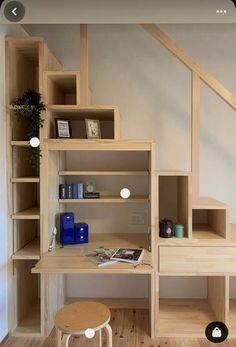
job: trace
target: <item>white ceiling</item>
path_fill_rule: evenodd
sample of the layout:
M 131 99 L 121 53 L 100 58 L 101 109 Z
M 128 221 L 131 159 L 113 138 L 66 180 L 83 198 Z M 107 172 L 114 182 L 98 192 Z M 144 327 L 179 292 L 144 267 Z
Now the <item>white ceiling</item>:
M 128 23 L 236 23 L 236 8 L 231 0 L 65 0 L 21 0 L 26 9 L 26 15 L 21 23 L 29 23 L 46 24 L 60 23 L 64 24 L 69 23 Z M 8 23 L 2 14 L 5 4 L 10 0 L 5 0 L 1 8 L 0 23 Z M 227 10 L 227 14 L 216 14 L 217 9 Z

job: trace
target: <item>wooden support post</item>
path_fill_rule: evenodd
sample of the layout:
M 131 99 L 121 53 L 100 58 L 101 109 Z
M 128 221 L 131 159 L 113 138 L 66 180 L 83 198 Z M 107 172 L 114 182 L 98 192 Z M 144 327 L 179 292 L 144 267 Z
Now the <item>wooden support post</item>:
M 199 148 L 200 126 L 200 79 L 198 75 L 194 72 L 192 72 L 192 99 L 191 103 L 192 107 L 192 134 L 191 139 L 192 137 L 191 146 L 191 160 L 192 182 L 193 186 L 192 193 L 193 201 L 197 200 L 199 196 Z
M 87 25 L 81 23 L 80 28 L 80 103 L 84 105 L 88 105 L 89 101 L 88 88 L 88 50 L 87 29 Z
M 208 291 L 207 298 L 209 305 L 214 313 L 216 317 L 216 320 L 221 321 L 227 324 L 228 312 L 228 305 L 229 301 L 228 297 L 229 287 L 229 277 L 227 276 L 209 276 L 207 280 L 207 285 Z

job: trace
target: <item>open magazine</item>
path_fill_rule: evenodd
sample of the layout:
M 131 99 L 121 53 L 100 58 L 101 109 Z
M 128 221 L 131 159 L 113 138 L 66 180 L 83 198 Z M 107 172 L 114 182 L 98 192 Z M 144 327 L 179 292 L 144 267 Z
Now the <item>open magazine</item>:
M 113 249 L 97 248 L 94 253 L 89 254 L 85 255 L 94 263 L 99 267 L 105 266 L 107 265 L 111 265 L 117 262 L 125 262 L 133 264 L 139 264 L 143 258 L 144 250 L 143 248 L 131 249 L 121 248 L 117 249 Z
M 88 254 L 86 256 L 99 267 L 100 267 L 113 264 L 117 262 L 117 260 L 112 260 L 111 258 L 114 253 L 115 253 L 116 249 L 111 249 L 97 248 L 94 253 Z
M 143 257 L 144 252 L 144 248 L 132 249 L 119 248 L 111 257 L 111 260 L 115 260 L 123 262 L 127 262 L 129 263 L 136 264 L 140 263 Z

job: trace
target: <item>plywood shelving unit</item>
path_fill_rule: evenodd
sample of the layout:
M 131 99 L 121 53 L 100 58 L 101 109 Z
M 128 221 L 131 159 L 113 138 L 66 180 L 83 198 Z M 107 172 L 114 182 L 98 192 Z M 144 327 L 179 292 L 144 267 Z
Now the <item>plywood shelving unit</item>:
M 120 115 L 117 107 L 109 105 L 92 105 L 88 85 L 87 28 L 81 25 L 81 71 L 66 72 L 41 38 L 7 38 L 6 43 L 7 52 L 6 67 L 7 140 L 9 223 L 8 231 L 9 255 L 9 286 L 10 290 L 9 323 L 11 332 L 22 334 L 46 335 L 52 330 L 55 311 L 65 303 L 65 274 L 129 274 L 148 277 L 149 289 L 150 334 L 154 337 L 204 337 L 205 326 L 211 321 L 218 320 L 229 323 L 231 336 L 236 336 L 236 304 L 229 294 L 230 280 L 235 276 L 236 246 L 236 233 L 229 230 L 229 210 L 227 205 L 210 198 L 198 198 L 198 169 L 199 109 L 200 79 L 206 83 L 231 106 L 235 108 L 233 97 L 214 79 L 154 25 L 143 25 L 144 29 L 173 53 L 192 71 L 192 171 L 155 171 L 155 143 L 150 140 L 120 140 Z M 42 157 L 39 176 L 36 176 L 25 160 L 28 141 L 25 137 L 27 123 L 17 124 L 12 107 L 13 100 L 23 94 L 30 87 L 40 92 L 46 105 L 44 126 L 40 133 Z M 62 248 L 58 246 L 48 254 L 48 248 L 53 228 L 58 225 L 59 213 L 73 211 L 77 220 L 89 223 L 90 237 L 89 245 L 72 245 Z M 135 267 L 130 264 L 118 263 L 105 268 L 98 268 L 86 258 L 85 254 L 100 246 L 109 248 L 130 247 L 145 247 L 145 263 Z M 207 283 L 207 291 L 204 298 L 176 298 L 175 293 L 166 299 L 159 294 L 159 287 L 167 276 L 180 278 L 204 277 Z M 59 199 L 58 188 L 60 183 L 85 183 L 92 181 L 101 195 L 101 199 Z M 163 218 L 168 218 L 185 226 L 185 238 L 159 239 L 159 221 Z M 73 125 L 73 139 L 55 139 L 55 118 L 69 119 Z M 101 126 L 102 138 L 97 140 L 86 140 L 85 118 L 99 119 Z M 129 219 L 136 208 L 147 216 L 145 224 L 133 227 Z M 125 186 L 131 189 L 131 198 L 123 201 L 119 196 L 119 190 Z M 138 303 L 131 300 L 130 304 L 139 307 Z M 110 301 L 113 308 L 116 301 Z

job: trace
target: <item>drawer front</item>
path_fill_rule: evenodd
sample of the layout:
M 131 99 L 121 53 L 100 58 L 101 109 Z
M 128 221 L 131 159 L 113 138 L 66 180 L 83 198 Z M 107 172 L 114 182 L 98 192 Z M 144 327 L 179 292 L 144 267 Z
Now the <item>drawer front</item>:
M 199 246 L 191 247 L 171 247 L 159 246 L 159 272 L 166 273 L 211 273 L 211 272 L 215 273 L 236 272 L 236 247 L 197 247 Z

